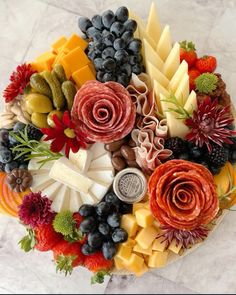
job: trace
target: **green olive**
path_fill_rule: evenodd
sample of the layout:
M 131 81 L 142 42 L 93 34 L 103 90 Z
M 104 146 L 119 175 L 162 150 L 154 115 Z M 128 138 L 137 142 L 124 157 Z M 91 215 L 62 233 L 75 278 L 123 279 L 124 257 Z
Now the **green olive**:
M 47 117 L 47 122 L 50 127 L 55 127 L 55 124 L 52 117 L 54 116 L 52 115 L 58 115 L 56 116 L 60 119 L 62 119 L 63 113 L 63 112 L 56 110 L 54 110 L 50 112 Z
M 53 109 L 52 101 L 47 96 L 40 94 L 32 93 L 34 94 L 29 94 L 26 98 L 25 102 L 26 104 L 26 110 L 30 113 L 34 112 L 43 113 L 48 113 L 52 111 Z
M 31 116 L 31 120 L 34 125 L 39 128 L 48 128 L 50 127 L 47 122 L 47 114 L 37 113 L 38 112 L 33 112 Z

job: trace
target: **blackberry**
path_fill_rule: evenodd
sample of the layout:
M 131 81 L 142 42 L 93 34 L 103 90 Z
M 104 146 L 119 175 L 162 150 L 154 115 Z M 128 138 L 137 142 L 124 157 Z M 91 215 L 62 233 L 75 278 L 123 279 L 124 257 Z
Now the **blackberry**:
M 30 124 L 28 125 L 27 126 L 27 130 L 28 138 L 31 140 L 35 140 L 39 141 L 42 138 L 43 134 L 39 129 Z
M 208 155 L 208 160 L 211 166 L 218 167 L 222 167 L 227 161 L 229 157 L 229 151 L 227 147 L 217 145 L 213 145 L 211 154 Z
M 178 137 L 171 137 L 166 140 L 164 145 L 165 149 L 169 149 L 170 150 L 176 155 L 183 153 L 186 151 L 186 145 L 185 141 Z

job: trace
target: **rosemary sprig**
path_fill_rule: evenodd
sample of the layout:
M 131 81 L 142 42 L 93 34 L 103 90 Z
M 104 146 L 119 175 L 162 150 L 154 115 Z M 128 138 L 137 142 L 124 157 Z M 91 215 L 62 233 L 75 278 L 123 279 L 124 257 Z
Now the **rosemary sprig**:
M 48 144 L 34 140 L 29 139 L 28 136 L 27 129 L 27 125 L 24 130 L 25 131 L 20 131 L 16 132 L 12 131 L 11 130 L 10 135 L 14 138 L 20 143 L 15 146 L 11 150 L 18 155 L 14 158 L 16 159 L 21 158 L 19 157 L 25 156 L 25 160 L 30 160 L 34 158 L 42 158 L 36 162 L 40 164 L 41 164 L 40 168 L 48 162 L 51 161 L 56 160 L 63 156 L 63 154 L 59 153 L 55 153 L 50 150 L 50 146 Z
M 191 114 L 186 110 L 184 108 L 179 102 L 173 93 L 171 93 L 169 97 L 167 99 L 163 99 L 160 101 L 167 102 L 174 105 L 175 107 L 176 108 L 169 107 L 167 111 L 170 112 L 174 112 L 178 114 L 179 116 L 178 115 L 177 119 L 186 119 L 191 117 Z

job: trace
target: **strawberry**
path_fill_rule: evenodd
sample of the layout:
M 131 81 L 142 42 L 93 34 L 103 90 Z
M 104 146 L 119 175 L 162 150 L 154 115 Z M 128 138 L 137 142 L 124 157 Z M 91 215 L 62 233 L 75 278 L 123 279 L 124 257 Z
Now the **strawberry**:
M 197 77 L 201 75 L 201 73 L 197 70 L 194 68 L 192 68 L 192 69 L 188 71 L 189 78 L 190 90 L 194 90 L 196 89 L 195 80 Z
M 76 226 L 78 229 L 80 225 L 84 218 L 78 213 L 74 213 L 73 216 L 73 218 L 76 222 Z
M 217 61 L 215 57 L 213 56 L 207 56 L 207 55 L 202 57 L 197 60 L 195 66 L 200 73 L 205 73 L 209 72 L 210 73 L 214 72 L 217 66 Z
M 78 242 L 71 243 L 64 240 L 63 240 L 57 244 L 56 245 L 53 249 L 54 260 L 56 261 L 57 266 L 57 270 L 61 271 L 65 273 L 65 275 L 73 273 L 72 272 L 74 267 L 81 265 L 83 265 L 85 256 L 82 254 L 81 249 L 81 244 Z
M 92 284 L 97 283 L 102 283 L 104 282 L 104 278 L 106 275 L 110 275 L 109 271 L 112 267 L 113 266 L 113 262 L 114 261 L 105 259 L 102 253 L 103 252 L 97 252 L 94 254 L 92 254 L 85 257 L 84 266 L 90 270 L 91 271 L 95 273 L 93 277 L 91 278 L 91 282 Z
M 60 234 L 55 232 L 51 224 L 47 224 L 49 225 L 43 225 L 35 229 L 35 235 L 36 241 L 35 248 L 39 251 L 47 251 L 52 250 L 53 247 L 62 240 L 63 236 Z
M 186 40 L 181 42 L 180 43 L 180 61 L 182 62 L 184 59 L 188 64 L 189 68 L 191 68 L 195 63 L 197 59 L 197 56 L 195 46 L 193 42 L 187 42 Z

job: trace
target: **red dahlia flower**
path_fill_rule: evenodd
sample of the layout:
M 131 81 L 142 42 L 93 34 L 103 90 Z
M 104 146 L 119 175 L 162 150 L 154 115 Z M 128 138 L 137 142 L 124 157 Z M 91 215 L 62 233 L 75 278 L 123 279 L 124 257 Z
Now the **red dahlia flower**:
M 192 130 L 186 136 L 187 140 L 192 142 L 196 145 L 201 147 L 205 144 L 211 154 L 212 148 L 212 143 L 222 146 L 223 143 L 232 144 L 230 137 L 236 134 L 236 132 L 231 130 L 227 127 L 234 121 L 230 113 L 230 106 L 224 107 L 218 105 L 218 100 L 214 98 L 213 103 L 208 95 L 202 102 L 198 102 L 198 110 L 194 111 L 192 117 L 185 120 L 185 124 Z
M 30 64 L 23 64 L 18 66 L 17 66 L 16 70 L 11 74 L 10 79 L 11 83 L 7 86 L 3 93 L 3 97 L 5 98 L 5 102 L 8 103 L 10 102 L 20 94 L 23 94 L 23 92 L 30 80 L 31 75 L 36 72 L 32 69 Z
M 79 152 L 77 151 L 81 148 L 79 147 L 86 148 L 87 144 L 86 135 L 81 131 L 79 126 L 76 126 L 74 122 L 71 119 L 68 111 L 65 111 L 61 120 L 59 119 L 57 115 L 53 115 L 53 120 L 55 124 L 55 127 L 51 128 L 42 128 L 41 131 L 46 135 L 45 141 L 52 140 L 51 146 L 50 147 L 51 151 L 56 152 L 60 152 L 65 146 L 65 153 L 68 158 L 69 154 L 69 153 L 71 149 L 73 153 Z

